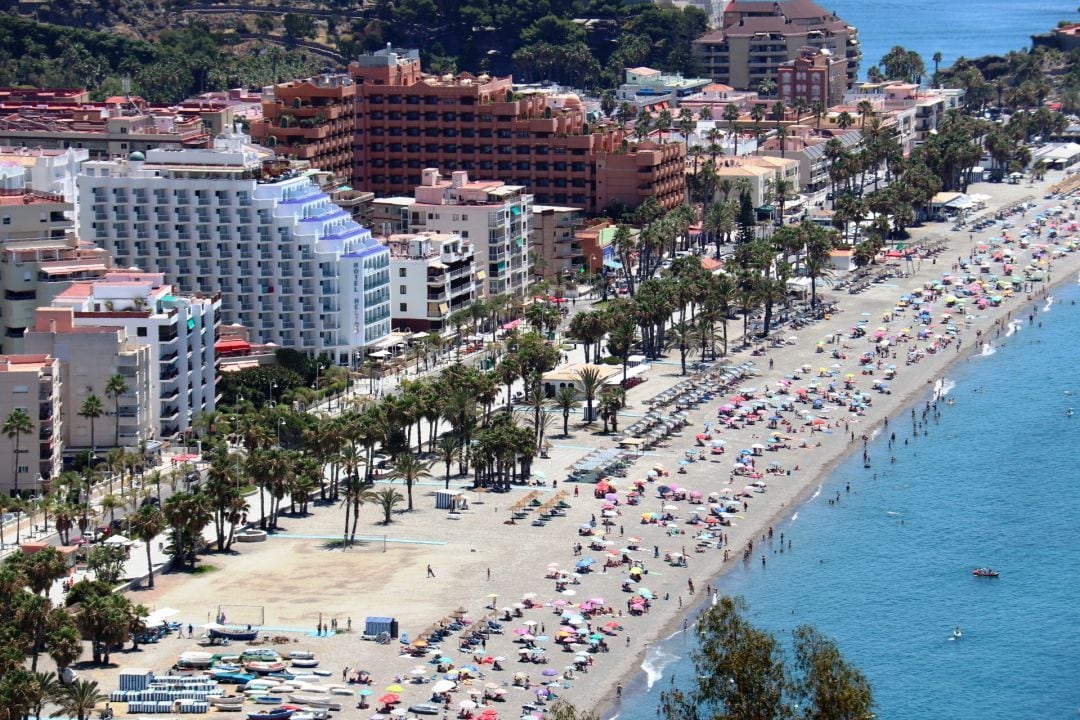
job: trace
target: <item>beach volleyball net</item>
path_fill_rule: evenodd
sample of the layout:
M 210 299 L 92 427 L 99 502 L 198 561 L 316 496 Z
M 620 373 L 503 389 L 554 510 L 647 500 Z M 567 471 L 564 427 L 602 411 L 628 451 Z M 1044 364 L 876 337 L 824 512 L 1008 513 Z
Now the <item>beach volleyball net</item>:
M 244 626 L 248 625 L 257 626 L 265 626 L 265 606 L 261 605 L 231 604 L 217 605 L 216 622 L 223 624 Z

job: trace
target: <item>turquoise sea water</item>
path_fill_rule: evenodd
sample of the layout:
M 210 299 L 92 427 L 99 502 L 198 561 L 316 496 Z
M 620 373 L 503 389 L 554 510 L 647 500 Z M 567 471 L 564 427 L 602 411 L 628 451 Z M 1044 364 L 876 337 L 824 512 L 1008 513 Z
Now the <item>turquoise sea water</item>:
M 865 470 L 858 454 L 841 464 L 824 482 L 819 494 L 779 527 L 764 570 L 758 558 L 721 579 L 719 592 L 746 597 L 755 623 L 785 638 L 799 624 L 810 623 L 837 640 L 844 654 L 864 671 L 873 685 L 880 718 L 890 720 L 999 720 L 1076 717 L 1080 703 L 1080 584 L 1074 579 L 1080 560 L 1076 520 L 1080 502 L 1080 375 L 1080 303 L 1080 285 L 1059 286 L 1053 304 L 1028 325 L 1029 304 L 1021 307 L 1023 329 L 997 341 L 997 351 L 961 362 L 948 372 L 954 406 L 942 402 L 927 415 L 926 434 L 915 437 L 908 407 L 891 418 L 889 429 L 869 444 L 873 467 Z M 628 685 L 617 711 L 620 720 L 655 720 L 659 691 L 671 683 L 692 683 L 691 639 L 681 633 L 650 650 L 644 672 Z M 973 578 L 971 569 L 987 564 L 1002 573 L 998 579 Z M 779 531 L 794 543 L 780 555 Z M 914 406 L 920 424 L 926 397 Z M 950 639 L 954 626 L 963 628 L 960 641 Z M 888 448 L 889 432 L 896 432 L 896 445 Z
M 1061 20 L 1080 21 L 1076 2 L 1065 0 L 827 0 L 819 4 L 858 27 L 864 55 L 861 73 L 865 77 L 866 68 L 875 63 L 895 44 L 920 52 L 928 69 L 932 73 L 931 57 L 937 50 L 943 54 L 943 66 L 948 66 L 959 56 L 971 57 L 1030 48 L 1030 35 L 1049 31 Z

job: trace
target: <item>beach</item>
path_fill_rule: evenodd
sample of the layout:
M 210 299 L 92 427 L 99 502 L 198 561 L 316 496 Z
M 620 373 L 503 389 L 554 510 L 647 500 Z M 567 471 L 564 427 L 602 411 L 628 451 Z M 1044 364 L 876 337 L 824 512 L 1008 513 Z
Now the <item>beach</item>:
M 882 313 L 894 313 L 898 298 L 940 277 L 984 239 L 934 224 L 916 230 L 915 241 L 945 238 L 949 247 L 934 258 L 912 261 L 906 278 L 891 278 L 858 295 L 822 290 L 842 310 L 828 319 L 789 334 L 799 336 L 761 356 L 733 352 L 728 364 L 752 361 L 759 374 L 686 411 L 687 425 L 664 446 L 649 449 L 614 483 L 617 502 L 606 537 L 602 536 L 605 498 L 595 498 L 592 484 L 565 482 L 568 466 L 595 448 L 615 448 L 615 439 L 588 432 L 575 423 L 568 438 L 554 437 L 550 457 L 535 463 L 547 484 L 499 495 L 465 491 L 468 508 L 453 515 L 434 508 L 434 492 L 443 487 L 440 465 L 415 490 L 417 512 L 398 514 L 391 526 L 378 526 L 376 508 L 362 508 L 358 546 L 339 549 L 344 508 L 320 507 L 307 518 L 282 517 L 279 531 L 265 543 L 240 545 L 228 556 L 206 555 L 203 562 L 214 569 L 199 575 L 159 574 L 156 589 L 132 591 L 132 598 L 152 609 L 174 608 L 175 618 L 196 630 L 225 612 L 227 624 L 261 626 L 267 635 L 288 639 L 279 649 L 312 651 L 336 683 L 358 668 L 371 672 L 376 697 L 398 678 L 408 681 L 419 664 L 435 676 L 432 655 L 410 657 L 398 641 L 383 645 L 360 639 L 366 616 L 392 616 L 411 640 L 461 607 L 471 620 L 518 609 L 521 617 L 502 622 L 504 633 L 489 635 L 478 656 L 458 648 L 456 633 L 443 641 L 440 651 L 458 668 L 476 662 L 484 677 L 457 685 L 451 713 L 473 688 L 504 699 L 493 704 L 501 716 L 519 717 L 519 705 L 535 702 L 539 683 L 559 682 L 552 691 L 583 709 L 611 708 L 616 683 L 629 684 L 651 644 L 682 627 L 687 611 L 700 605 L 716 575 L 742 562 L 746 548 L 818 487 L 839 460 L 885 429 L 885 422 L 940 379 L 953 361 L 982 349 L 993 338 L 1009 314 L 1025 320 L 1033 304 L 1024 294 L 956 319 L 957 337 L 944 332 L 943 303 L 933 304 L 933 335 L 920 341 L 913 307 L 886 322 Z M 851 373 L 855 390 L 867 393 L 872 403 L 857 414 L 830 402 L 816 414 L 817 426 L 798 415 L 805 407 L 779 413 L 793 428 L 760 421 L 737 428 L 721 425 L 716 411 L 742 387 L 755 387 L 753 399 L 796 399 L 796 387 L 834 382 L 840 391 Z M 730 476 L 741 449 L 768 445 L 776 431 L 788 447 L 754 456 L 758 472 L 775 462 L 784 472 L 764 473 L 765 492 L 751 491 L 746 510 L 735 514 L 721 548 L 694 540 L 704 525 L 687 526 L 691 511 L 709 506 L 690 502 L 690 493 L 741 492 L 751 479 Z M 651 410 L 646 401 L 682 381 L 676 356 L 651 367 L 648 381 L 632 389 L 620 427 L 626 427 Z M 166 670 L 182 651 L 201 649 L 195 639 L 173 637 L 112 658 L 117 664 Z M 531 525 L 536 511 L 510 524 L 510 507 L 532 491 L 541 503 L 563 490 L 570 509 L 541 527 Z M 580 625 L 600 637 L 610 651 L 587 654 L 593 665 L 562 676 L 584 644 L 565 652 L 556 641 L 558 632 L 575 632 Z M 1041 207 L 1058 203 L 1041 198 L 1059 173 L 1040 186 L 979 186 L 998 206 L 1033 195 Z M 1080 268 L 1080 253 L 1053 260 L 1048 281 L 1034 284 L 1038 296 L 1055 283 L 1073 279 Z M 873 375 L 862 375 L 861 354 L 879 347 L 871 341 L 880 326 L 886 338 L 910 337 L 887 347 Z M 604 567 L 609 551 L 641 563 L 648 572 L 625 593 L 628 566 Z M 401 708 L 430 700 L 431 684 L 402 681 Z M 556 591 L 552 562 L 569 572 L 586 556 L 596 561 L 588 573 L 571 573 L 565 591 Z M 670 474 L 646 483 L 638 505 L 627 505 L 627 492 L 657 464 Z M 80 673 L 110 690 L 117 686 L 117 668 L 81 668 Z M 629 616 L 628 602 L 645 585 L 653 596 L 644 614 Z M 518 661 L 524 642 L 547 648 L 545 664 Z M 640 522 L 643 513 L 671 514 L 680 534 L 669 525 Z M 890 365 L 897 366 L 887 394 L 870 390 Z M 908 365 L 905 353 L 938 342 L 944 346 Z M 687 489 L 687 500 L 660 499 L 659 486 Z M 336 717 L 369 717 L 377 708 L 355 709 L 355 700 Z M 566 606 L 597 598 L 595 613 Z M 863 321 L 869 336 L 850 339 L 851 329 Z M 705 458 L 683 465 L 687 449 L 703 452 Z M 513 687 L 514 674 L 528 673 L 527 687 Z M 725 442 L 723 455 L 710 453 L 713 439 Z M 338 633 L 316 634 L 321 624 L 337 626 Z M 483 659 L 505 657 L 499 672 Z M 687 564 L 663 561 L 671 553 L 684 556 Z M 698 442 L 708 420 L 712 438 Z M 585 614 L 580 624 L 561 614 Z M 815 351 L 827 335 L 837 339 Z M 463 478 L 451 478 L 451 486 L 464 486 Z M 586 546 L 578 556 L 572 547 L 579 542 Z

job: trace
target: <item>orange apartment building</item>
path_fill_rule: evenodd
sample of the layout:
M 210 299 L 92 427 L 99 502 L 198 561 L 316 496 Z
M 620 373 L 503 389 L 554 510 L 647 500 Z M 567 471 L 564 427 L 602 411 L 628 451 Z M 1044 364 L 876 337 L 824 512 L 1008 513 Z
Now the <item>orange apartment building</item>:
M 279 84 L 263 91 L 262 118 L 250 122 L 250 134 L 255 141 L 273 148 L 280 155 L 295 159 L 309 161 L 314 167 L 332 172 L 337 177 L 348 178 L 352 177 L 355 116 L 356 86 L 350 78 L 340 75 L 322 75 L 318 77 Z
M 682 144 L 630 143 L 619 128 L 587 124 L 583 106 L 576 96 L 562 97 L 562 108 L 549 108 L 545 95 L 514 94 L 511 77 L 496 78 L 466 74 L 438 76 L 422 73 L 418 51 L 389 48 L 357 59 L 349 67 L 349 78 L 335 78 L 337 88 L 319 88 L 330 79 L 278 85 L 263 103 L 267 121 L 251 133 L 256 139 L 275 138 L 278 151 L 311 161 L 316 168 L 342 164 L 336 146 L 322 147 L 318 138 L 315 150 L 301 150 L 305 129 L 280 128 L 280 114 L 301 109 L 316 99 L 340 103 L 342 115 L 348 115 L 349 98 L 353 98 L 351 179 L 354 187 L 385 196 L 408 194 L 422 182 L 423 168 L 438 168 L 446 173 L 461 170 L 479 179 L 498 178 L 505 183 L 525 185 L 538 203 L 574 206 L 596 214 L 615 204 L 634 206 L 654 195 L 665 207 L 675 207 L 685 201 Z

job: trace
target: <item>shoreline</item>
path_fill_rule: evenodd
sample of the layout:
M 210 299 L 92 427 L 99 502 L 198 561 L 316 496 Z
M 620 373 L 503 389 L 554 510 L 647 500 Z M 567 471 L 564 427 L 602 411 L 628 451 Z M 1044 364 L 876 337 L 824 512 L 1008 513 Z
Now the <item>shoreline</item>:
M 610 688 L 583 709 L 595 711 L 602 720 L 612 720 L 619 715 L 621 709 L 614 690 L 615 684 L 622 684 L 624 696 L 627 690 L 636 690 L 643 685 L 643 665 L 654 645 L 666 642 L 684 630 L 683 622 L 696 616 L 712 600 L 706 594 L 701 601 L 676 610 L 643 639 L 642 647 L 631 657 L 632 665 L 617 673 L 608 683 Z M 753 525 L 752 537 L 757 537 L 763 530 L 789 520 L 792 512 L 809 502 L 815 491 L 824 485 L 840 464 L 858 449 L 858 443 L 850 441 L 842 446 L 824 453 L 820 461 L 798 486 L 796 493 L 767 516 L 748 518 L 742 522 L 743 529 Z M 884 402 L 876 401 L 867 414 L 876 416 L 863 427 L 872 428 L 868 435 L 884 428 L 883 420 L 906 410 L 932 391 L 937 380 L 947 379 L 946 373 L 960 362 L 970 361 L 976 353 L 981 353 L 985 344 L 993 345 L 994 338 L 983 338 L 981 342 L 970 343 L 957 352 L 942 353 L 934 357 L 948 356 L 923 382 L 913 385 L 903 393 L 888 396 Z M 1048 269 L 1048 279 L 1038 286 L 1038 292 L 1024 294 L 1018 305 L 1003 304 L 995 308 L 989 306 L 979 318 L 984 331 L 996 329 L 1000 323 L 1016 315 L 1017 311 L 1038 306 L 1059 287 L 1080 272 L 1080 255 L 1073 253 L 1057 259 Z M 704 578 L 706 588 L 712 587 L 721 578 L 737 567 L 738 559 L 734 554 L 729 562 L 723 562 Z M 730 358 L 735 365 L 746 360 L 742 352 Z M 1037 211 L 1050 201 L 1040 200 L 1033 212 Z M 931 358 L 924 358 L 923 363 L 933 362 Z M 918 369 L 918 365 L 912 365 L 907 370 Z M 950 247 L 942 255 L 952 251 Z
M 451 517 L 431 510 L 442 475 L 417 487 L 417 513 L 399 513 L 390 529 L 373 523 L 374 514 L 365 510 L 364 541 L 349 550 L 331 550 L 326 543 L 340 536 L 341 508 L 321 508 L 306 516 L 282 516 L 280 529 L 262 545 L 249 545 L 235 555 L 205 558 L 227 572 L 189 576 L 159 574 L 156 589 L 133 591 L 132 598 L 152 608 L 173 608 L 178 619 L 189 624 L 209 622 L 215 608 L 228 607 L 231 622 L 260 624 L 271 633 L 286 633 L 295 648 L 314 652 L 331 672 L 368 667 L 377 673 L 376 684 L 407 677 L 421 660 L 403 653 L 401 646 L 358 642 L 365 616 L 393 615 L 411 639 L 459 607 L 474 619 L 529 595 L 543 604 L 525 610 L 524 621 L 556 628 L 561 600 L 576 603 L 597 595 L 618 609 L 626 600 L 624 567 L 603 568 L 602 549 L 592 548 L 600 559 L 593 572 L 574 575 L 570 589 L 552 591 L 550 565 L 574 568 L 571 545 L 585 541 L 577 530 L 601 517 L 601 501 L 594 497 L 592 483 L 567 481 L 564 470 L 588 451 L 612 447 L 612 438 L 575 424 L 569 434 L 555 436 L 551 457 L 537 464 L 560 488 L 516 488 L 507 496 L 468 492 L 469 508 Z M 741 488 L 728 478 L 739 448 L 765 442 L 766 423 L 714 429 L 728 444 L 728 453 L 713 456 L 696 436 L 705 420 L 715 421 L 720 394 L 685 411 L 689 426 L 634 460 L 614 481 L 622 491 L 656 464 L 671 469 L 670 477 L 649 485 L 636 506 L 620 504 L 612 526 L 600 540 L 619 548 L 622 534 L 644 538 L 630 557 L 648 564 L 647 583 L 655 598 L 649 613 L 619 620 L 623 628 L 607 635 L 610 651 L 592 655 L 595 665 L 564 684 L 559 694 L 582 711 L 599 711 L 608 718 L 622 708 L 613 700 L 617 683 L 636 692 L 646 679 L 641 667 L 651 652 L 711 600 L 707 589 L 739 562 L 739 551 L 773 525 L 785 524 L 858 444 L 858 436 L 879 433 L 884 421 L 923 397 L 959 359 L 969 360 L 981 346 L 973 340 L 978 327 L 990 343 L 1007 314 L 1017 317 L 1080 270 L 1080 251 L 1055 259 L 1049 281 L 1035 285 L 1037 292 L 1015 294 L 1003 307 L 980 309 L 971 324 L 957 323 L 967 348 L 955 341 L 907 366 L 907 354 L 936 341 L 896 341 L 898 373 L 887 396 L 870 391 L 870 381 L 881 379 L 880 371 L 855 381 L 873 400 L 858 416 L 833 398 L 821 412 L 796 404 L 797 412 L 780 412 L 792 422 L 787 448 L 761 454 L 760 462 L 779 460 L 792 474 L 765 474 L 768 492 L 749 497 L 749 511 L 734 515 L 723 546 L 734 556 L 724 562 L 722 549 L 696 546 L 695 525 L 683 526 L 691 511 L 708 507 L 680 502 L 674 519 L 689 535 L 655 523 L 639 524 L 638 513 L 661 509 L 657 488 L 661 483 L 703 492 Z M 884 280 L 860 296 L 838 296 L 842 311 L 799 331 L 799 339 L 755 358 L 747 348 L 724 359 L 724 365 L 754 360 L 761 375 L 745 383 L 776 388 L 775 380 L 799 367 L 835 364 L 833 379 L 849 369 L 858 377 L 857 358 L 874 344 L 848 338 L 851 327 L 863 321 L 873 324 L 904 292 L 933 280 L 960 255 L 973 251 L 964 232 L 947 238 L 953 249 L 924 262 L 912 261 L 908 278 Z M 544 667 L 520 662 L 517 620 L 509 620 L 506 634 L 489 636 L 484 651 L 516 659 L 500 671 L 487 670 L 483 682 L 506 683 L 518 672 L 543 676 L 523 687 L 508 686 L 506 715 L 571 658 L 554 643 Z M 536 527 L 528 514 L 508 528 L 510 508 L 534 491 L 544 497 L 559 490 L 571 495 L 564 517 Z M 648 384 L 634 389 L 624 423 L 652 411 L 646 401 L 683 381 L 676 361 L 662 360 L 653 366 Z M 120 666 L 167 667 L 182 650 L 204 650 L 189 639 L 142 647 L 128 659 L 117 656 Z M 78 669 L 107 688 L 115 687 L 115 669 L 87 667 Z M 470 662 L 472 651 L 459 646 L 455 633 L 442 650 L 459 664 Z M 836 332 L 845 338 L 832 347 L 847 357 L 815 353 L 815 342 Z M 428 701 L 428 688 L 408 683 L 403 706 Z M 332 618 L 350 630 L 320 635 L 312 629 Z M 917 323 L 910 309 L 886 323 L 894 330 Z M 684 542 L 685 566 L 664 562 L 661 551 L 677 553 Z M 916 243 L 941 237 L 935 225 L 915 233 Z M 939 300 L 930 305 L 936 333 L 944 307 Z M 689 447 L 705 454 L 701 460 L 680 465 Z M 999 208 L 1011 200 L 1004 187 L 990 205 Z M 342 718 L 365 718 L 371 714 L 343 708 Z M 810 427 L 807 411 L 828 422 Z M 804 370 L 802 383 L 821 382 Z M 673 411 L 667 405 L 655 409 L 663 416 Z M 687 594 L 691 579 L 699 592 Z M 390 545 L 378 541 L 389 532 Z M 242 601 L 266 605 L 228 605 Z M 246 609 L 257 606 L 257 619 Z

